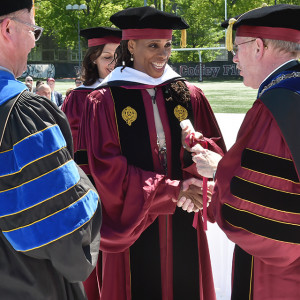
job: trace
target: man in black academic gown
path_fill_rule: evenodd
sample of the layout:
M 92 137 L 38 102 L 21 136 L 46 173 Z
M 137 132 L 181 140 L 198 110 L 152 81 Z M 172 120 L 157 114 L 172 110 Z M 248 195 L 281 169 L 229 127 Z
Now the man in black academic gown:
M 65 116 L 56 105 L 46 98 L 29 92 L 23 83 L 14 79 L 23 74 L 27 64 L 27 56 L 39 38 L 43 29 L 35 25 L 33 0 L 4 0 L 0 5 L 0 208 L 0 298 L 4 300 L 27 299 L 43 300 L 48 299 L 54 300 L 87 299 L 81 282 L 87 278 L 96 264 L 100 239 L 101 209 L 98 195 L 91 183 L 73 160 L 72 136 Z

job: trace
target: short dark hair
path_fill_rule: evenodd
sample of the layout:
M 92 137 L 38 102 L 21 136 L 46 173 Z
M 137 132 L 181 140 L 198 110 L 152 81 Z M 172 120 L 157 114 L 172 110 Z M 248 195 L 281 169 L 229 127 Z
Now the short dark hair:
M 44 83 L 42 80 L 37 80 L 36 83 L 36 90 L 39 86 L 40 85 Z

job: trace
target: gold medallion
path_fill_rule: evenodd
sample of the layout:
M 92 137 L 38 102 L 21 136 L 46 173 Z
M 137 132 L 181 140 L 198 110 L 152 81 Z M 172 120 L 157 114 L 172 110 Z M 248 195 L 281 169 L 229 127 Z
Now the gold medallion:
M 124 109 L 123 109 L 122 113 L 122 117 L 129 126 L 131 126 L 133 122 L 137 119 L 137 114 L 136 109 L 135 111 L 132 107 L 128 106 Z
M 180 122 L 184 120 L 188 117 L 188 113 L 186 109 L 182 106 L 181 105 L 177 105 L 174 109 L 174 114 L 175 116 Z

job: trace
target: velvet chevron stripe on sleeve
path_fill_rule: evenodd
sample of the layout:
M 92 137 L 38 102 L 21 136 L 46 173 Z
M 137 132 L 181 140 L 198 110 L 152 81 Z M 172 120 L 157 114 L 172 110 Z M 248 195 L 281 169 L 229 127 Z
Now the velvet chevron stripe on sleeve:
M 90 183 L 82 179 L 83 173 L 73 160 L 67 148 L 65 139 L 59 126 L 53 124 L 25 136 L 19 134 L 11 149 L 0 152 L 0 161 L 1 165 L 0 176 L 0 225 L 3 233 L 15 250 L 24 252 L 41 247 L 66 236 L 83 226 L 93 217 L 99 203 L 98 194 L 90 188 Z
M 54 125 L 46 128 L 27 137 L 15 144 L 11 150 L 0 153 L 0 165 L 1 163 L 0 176 L 9 175 L 15 173 L 19 173 L 25 166 L 54 152 L 64 147 L 66 147 L 66 143 L 58 125 Z
M 279 241 L 287 243 L 300 244 L 300 226 L 297 224 L 288 223 L 279 221 L 274 219 L 268 218 L 258 215 L 246 210 L 239 209 L 230 205 L 225 203 L 222 207 L 222 212 L 224 217 L 227 222 L 233 226 L 247 231 L 260 236 Z
M 243 150 L 241 162 L 242 167 L 250 170 L 268 175 L 295 182 L 299 183 L 298 176 L 294 165 L 292 160 L 276 156 L 270 154 L 247 148 Z
M 273 209 L 287 213 L 293 213 L 300 214 L 300 194 L 288 192 L 281 190 L 262 185 L 254 182 L 249 181 L 236 176 L 232 178 L 230 188 L 232 194 L 239 199 L 243 200 L 260 205 L 264 207 Z
M 45 245 L 71 233 L 82 226 L 91 219 L 95 212 L 98 204 L 97 201 L 90 201 L 98 195 L 94 191 L 90 190 L 80 199 L 71 205 L 45 218 L 23 227 L 17 228 L 10 231 L 4 231 L 3 233 L 16 251 L 28 251 Z

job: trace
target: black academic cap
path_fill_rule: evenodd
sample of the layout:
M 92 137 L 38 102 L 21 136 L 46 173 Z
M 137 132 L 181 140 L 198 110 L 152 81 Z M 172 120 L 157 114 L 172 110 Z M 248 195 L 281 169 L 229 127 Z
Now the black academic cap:
M 6 1 L 1 1 L 0 8 L 0 16 L 2 16 L 27 8 L 25 9 L 31 10 L 33 5 L 33 1 L 31 0 L 4 0 Z
M 147 28 L 160 29 L 185 29 L 189 28 L 189 26 L 184 19 L 173 14 L 158 10 L 152 7 L 148 6 L 129 8 L 116 13 L 110 17 L 110 20 L 113 24 L 122 29 L 143 29 Z
M 172 29 L 181 29 L 181 46 L 186 48 L 186 30 L 189 26 L 184 19 L 173 14 L 158 10 L 152 7 L 146 6 L 142 6 L 144 7 L 129 8 L 119 12 L 111 16 L 110 20 L 113 24 L 122 29 L 122 40 L 139 39 L 172 39 Z
M 265 6 L 251 10 L 234 18 L 227 20 L 221 24 L 222 27 L 227 28 L 226 46 L 229 51 L 231 50 L 232 42 L 232 30 L 236 30 L 236 36 L 254 37 L 295 42 L 296 43 L 300 43 L 300 6 L 296 5 L 280 4 L 281 5 Z
M 238 15 L 232 18 L 230 18 L 226 20 L 221 23 L 221 27 L 226 28 L 227 28 L 229 24 L 229 20 L 233 19 L 237 20 L 241 15 Z
M 88 45 L 89 47 L 96 46 L 109 43 L 120 43 L 122 35 L 122 31 L 120 29 L 111 27 L 95 27 L 91 28 L 83 29 L 80 31 L 80 35 L 88 40 Z
M 253 26 L 275 27 L 284 28 L 288 28 L 298 30 L 300 30 L 300 5 L 278 4 L 280 5 L 269 6 L 265 6 L 255 9 L 249 11 L 236 17 L 235 17 L 237 21 L 234 23 L 233 28 L 235 30 L 240 26 L 244 25 Z M 221 26 L 227 28 L 229 19 L 228 21 L 223 22 Z

